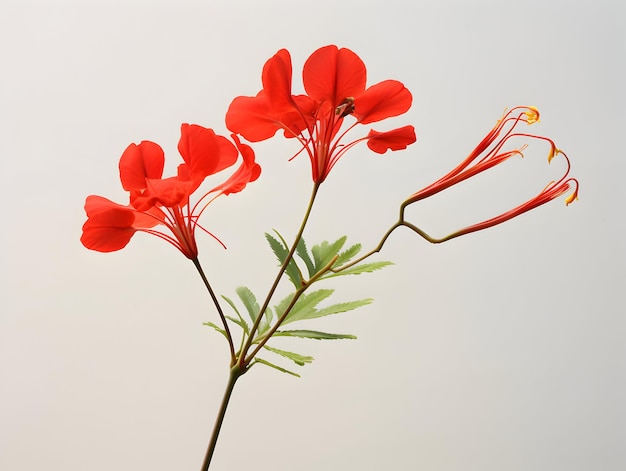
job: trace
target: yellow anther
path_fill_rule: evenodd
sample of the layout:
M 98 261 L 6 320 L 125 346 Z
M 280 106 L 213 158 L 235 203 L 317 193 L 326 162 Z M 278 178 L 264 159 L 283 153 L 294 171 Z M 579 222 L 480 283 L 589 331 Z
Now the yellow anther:
M 548 157 L 548 163 L 550 163 L 553 158 L 557 155 L 563 152 L 554 145 L 552 145 Z
M 578 188 L 577 183 L 575 180 L 576 185 L 576 189 L 565 199 L 566 206 L 567 206 L 573 202 L 578 200 Z
M 538 110 L 536 107 L 530 106 L 526 112 L 523 114 L 526 114 L 527 118 L 527 124 L 533 124 L 540 121 L 540 115 Z

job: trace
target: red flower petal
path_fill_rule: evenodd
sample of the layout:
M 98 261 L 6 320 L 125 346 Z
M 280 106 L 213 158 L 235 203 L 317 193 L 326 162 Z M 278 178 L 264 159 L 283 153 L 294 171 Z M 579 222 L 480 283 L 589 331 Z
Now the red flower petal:
M 181 124 L 181 137 L 178 146 L 179 151 L 188 166 L 189 175 L 191 180 L 198 185 L 208 176 L 218 172 L 233 165 L 237 159 L 237 150 L 227 139 L 222 136 L 217 136 L 213 130 L 208 128 L 193 124 Z
M 140 190 L 146 188 L 146 178 L 161 178 L 164 165 L 164 154 L 162 149 L 158 144 L 148 141 L 142 141 L 139 145 L 131 144 L 125 150 L 120 159 L 119 165 L 120 177 L 123 188 L 127 191 L 136 190 Z
M 408 111 L 412 103 L 412 96 L 408 89 L 400 82 L 393 80 L 386 80 L 370 87 L 362 94 L 355 98 L 354 105 L 354 115 L 361 124 L 366 124 L 376 122 L 391 117 L 400 115 Z
M 365 90 L 366 80 L 366 68 L 364 62 L 353 52 L 347 48 L 338 49 L 334 44 L 319 49 L 310 56 L 304 65 L 303 72 L 303 79 L 305 90 L 309 96 L 319 101 L 329 101 L 333 107 L 338 106 L 346 97 L 354 97 L 360 94 Z
M 377 153 L 382 154 L 389 150 L 395 151 L 398 150 L 406 149 L 407 146 L 416 142 L 416 135 L 413 126 L 407 124 L 407 126 L 384 132 L 379 132 L 372 129 L 368 134 L 367 146 L 373 151 Z
M 264 66 L 262 74 L 263 91 L 267 98 L 273 110 L 278 111 L 284 108 L 293 108 L 293 104 L 291 92 L 292 82 L 292 71 L 291 58 L 289 52 L 285 49 L 280 49 L 273 57 L 268 60 Z
M 220 191 L 226 195 L 242 191 L 246 187 L 247 183 L 254 181 L 260 176 L 261 170 L 260 166 L 255 161 L 255 156 L 254 152 L 250 146 L 243 144 L 235 134 L 230 135 L 235 142 L 237 147 L 243 158 L 243 162 L 234 174 L 223 183 L 212 189 L 211 192 Z
M 226 115 L 226 125 L 229 130 L 233 132 L 241 135 L 247 140 L 251 142 L 257 142 L 271 138 L 281 126 L 278 120 L 279 116 L 270 112 L 269 102 L 262 91 L 255 97 L 236 97 L 230 105 Z
M 132 227 L 135 220 L 134 209 L 120 205 L 100 196 L 91 195 L 86 198 L 85 209 L 88 219 L 83 226 L 83 233 L 81 237 L 81 241 L 86 248 L 102 252 L 110 252 L 118 250 L 126 246 L 136 231 L 136 229 Z

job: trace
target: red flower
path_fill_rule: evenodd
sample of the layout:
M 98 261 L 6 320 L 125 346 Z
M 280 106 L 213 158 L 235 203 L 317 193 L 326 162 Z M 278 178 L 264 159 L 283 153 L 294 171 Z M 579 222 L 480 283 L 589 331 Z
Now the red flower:
M 130 206 L 120 205 L 102 197 L 92 195 L 87 197 L 85 208 L 88 219 L 83 226 L 81 241 L 86 248 L 102 252 L 109 252 L 123 249 L 137 231 L 147 232 L 168 241 L 190 259 L 195 260 L 198 254 L 194 231 L 199 227 L 206 231 L 197 221 L 210 202 L 220 195 L 242 191 L 248 183 L 257 179 L 260 174 L 260 167 L 255 162 L 253 150 L 233 135 L 235 146 L 225 137 L 216 135 L 212 130 L 196 125 L 182 124 L 178 149 L 184 161 L 178 168 L 177 176 L 163 179 L 164 153 L 160 146 L 149 141 L 129 145 L 120 158 L 119 168 L 122 187 L 130 193 Z M 189 198 L 198 188 L 207 176 L 217 173 L 235 164 L 239 152 L 243 158 L 243 163 L 225 182 L 206 193 L 192 206 Z M 159 225 L 167 227 L 169 234 L 155 229 Z
M 416 141 L 414 128 L 410 126 L 382 133 L 372 130 L 368 135 L 345 144 L 341 142 L 345 135 L 357 124 L 369 124 L 405 113 L 411 106 L 412 96 L 402 83 L 392 80 L 387 80 L 366 88 L 366 67 L 360 58 L 351 50 L 330 45 L 319 49 L 310 56 L 303 67 L 303 82 L 307 95 L 292 95 L 292 70 L 290 53 L 284 48 L 266 62 L 262 75 L 263 89 L 254 97 L 238 97 L 233 100 L 226 115 L 226 124 L 229 129 L 253 142 L 265 140 L 275 135 L 276 131 L 283 130 L 285 137 L 298 139 L 311 160 L 313 181 L 317 183 L 323 182 L 335 164 L 346 151 L 360 141 L 367 141 L 371 150 L 381 154 L 389 150 L 403 149 Z M 344 118 L 351 115 L 357 120 L 340 134 Z
M 410 204 L 429 197 L 501 163 L 516 155 L 522 156 L 527 144 L 510 150 L 504 150 L 505 143 L 514 136 L 546 141 L 550 146 L 548 160 L 549 164 L 555 156 L 562 155 L 567 163 L 567 168 L 563 176 L 557 181 L 551 182 L 537 195 L 521 205 L 496 217 L 465 228 L 441 239 L 435 239 L 434 242 L 442 242 L 466 234 L 497 225 L 548 202 L 567 192 L 573 187 L 573 192 L 565 199 L 567 206 L 578 198 L 578 182 L 575 178 L 569 177 L 570 163 L 565 153 L 558 149 L 553 141 L 546 137 L 523 133 L 513 132 L 519 123 L 533 124 L 539 121 L 539 111 L 533 107 L 516 107 L 505 113 L 492 129 L 466 159 L 453 170 L 435 182 L 412 195 L 402 204 L 403 209 Z

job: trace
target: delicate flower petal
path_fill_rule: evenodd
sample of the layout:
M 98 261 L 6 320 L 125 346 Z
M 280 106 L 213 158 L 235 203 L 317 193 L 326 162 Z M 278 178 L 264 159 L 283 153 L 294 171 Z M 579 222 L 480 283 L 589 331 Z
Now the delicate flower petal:
M 354 110 L 353 114 L 361 124 L 366 124 L 376 122 L 391 117 L 400 115 L 408 111 L 412 103 L 412 96 L 408 89 L 400 82 L 393 80 L 386 80 L 370 87 L 362 94 L 354 98 Z
M 136 231 L 132 224 L 135 220 L 134 210 L 127 206 L 120 205 L 100 196 L 92 195 L 87 197 L 85 205 L 85 209 L 88 219 L 83 226 L 83 233 L 81 237 L 81 241 L 86 248 L 102 252 L 110 252 L 118 250 L 126 246 Z
M 237 150 L 227 139 L 222 136 L 217 136 L 213 130 L 208 128 L 193 124 L 182 124 L 181 129 L 181 137 L 178 146 L 179 151 L 188 166 L 189 174 L 191 180 L 198 185 L 207 177 L 233 165 L 237 159 Z
M 334 44 L 321 48 L 314 52 L 304 64 L 303 73 L 303 79 L 305 90 L 309 96 L 321 102 L 328 101 L 334 107 L 338 106 L 345 98 L 357 96 L 365 90 L 366 80 L 366 67 L 362 60 L 352 51 L 346 48 L 338 49 Z
M 286 49 L 282 49 L 265 63 L 262 74 L 263 90 L 274 111 L 277 112 L 285 109 L 289 109 L 293 108 L 293 102 L 291 93 L 292 81 L 292 71 L 291 58 L 289 53 Z
M 233 175 L 232 175 L 223 183 L 212 189 L 211 192 L 220 191 L 226 195 L 242 191 L 248 183 L 254 181 L 260 176 L 261 170 L 260 166 L 255 161 L 255 154 L 251 147 L 242 143 L 236 135 L 232 134 L 231 136 L 235 142 L 237 147 L 243 158 L 243 162 Z
M 416 142 L 416 136 L 414 128 L 411 124 L 403 127 L 389 131 L 383 132 L 379 132 L 372 129 L 368 134 L 367 146 L 373 151 L 377 153 L 382 154 L 389 150 L 395 151 L 398 150 L 406 149 L 408 145 L 412 144 Z
M 162 149 L 158 144 L 148 141 L 142 141 L 139 145 L 135 144 L 130 144 L 121 156 L 119 164 L 120 177 L 123 188 L 127 191 L 136 190 L 140 190 L 146 188 L 146 178 L 161 178 L 164 165 L 164 154 Z
M 167 207 L 184 206 L 188 197 L 193 190 L 193 186 L 192 182 L 179 180 L 177 177 L 170 177 L 170 178 L 154 180 L 148 180 L 148 191 L 146 194 L 150 201 L 138 208 L 137 202 L 133 202 L 133 206 L 139 210 L 146 211 L 152 206 L 161 205 Z
M 237 97 L 232 101 L 226 114 L 226 125 L 228 129 L 234 133 L 240 134 L 247 140 L 251 142 L 256 142 L 265 140 L 274 136 L 277 130 L 281 129 L 280 119 L 280 115 L 270 111 L 269 103 L 266 96 L 261 92 L 255 97 Z

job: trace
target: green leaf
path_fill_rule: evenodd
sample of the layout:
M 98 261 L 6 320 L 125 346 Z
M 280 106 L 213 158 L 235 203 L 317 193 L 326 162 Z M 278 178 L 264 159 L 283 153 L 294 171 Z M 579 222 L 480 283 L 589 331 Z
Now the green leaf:
M 257 339 L 263 336 L 264 333 L 268 331 L 271 326 L 271 323 L 273 319 L 273 314 L 272 309 L 268 307 L 266 310 L 265 314 L 260 322 L 257 334 Z
M 333 294 L 334 290 L 332 289 L 320 289 L 307 294 L 301 295 L 287 316 L 283 324 L 304 318 L 307 318 L 316 313 L 316 306 L 321 302 Z M 287 298 L 280 303 L 282 308 L 281 315 L 282 315 L 293 297 L 292 294 L 288 301 L 283 307 L 283 304 Z M 276 308 L 278 312 L 278 307 L 276 307 Z
M 262 359 L 257 357 L 255 357 L 253 364 L 256 363 L 260 363 L 273 368 L 284 373 L 286 373 L 294 376 L 299 378 L 301 376 L 298 374 L 293 372 Z
M 307 249 L 306 244 L 303 238 L 300 239 L 296 248 L 296 252 L 298 256 L 302 259 L 306 266 L 308 271 L 308 276 L 311 277 L 316 274 L 316 269 L 314 264 L 309 254 Z
M 225 318 L 229 320 L 239 326 L 247 333 L 249 329 L 248 328 L 247 324 L 240 319 L 241 318 L 237 318 L 230 316 L 226 315 Z
M 362 245 L 360 244 L 354 244 L 348 249 L 340 254 L 334 266 L 340 266 L 350 261 L 354 256 L 360 252 Z
M 248 325 L 243 318 L 236 307 L 233 301 L 229 298 L 223 295 L 221 297 L 228 303 L 235 312 L 237 315 L 239 319 L 238 320 L 229 316 L 225 316 L 229 319 L 238 325 L 244 330 L 245 334 L 249 334 L 249 329 Z
M 292 319 L 289 315 L 283 324 L 297 321 L 317 318 L 349 311 L 369 304 L 373 302 L 373 299 L 369 298 L 367 299 L 359 300 L 335 304 L 318 310 L 309 311 L 305 313 L 299 312 Z
M 314 246 L 311 251 L 314 257 L 316 272 L 317 272 L 329 263 L 334 256 L 338 255 L 348 237 L 344 236 L 332 243 L 332 244 L 326 241 Z
M 310 356 L 306 356 L 295 353 L 282 350 L 265 345 L 264 348 L 272 352 L 294 361 L 297 365 L 303 366 L 308 363 L 310 363 L 315 359 Z
M 289 253 L 288 246 L 280 234 L 275 230 L 274 232 L 279 236 L 280 241 L 276 239 L 268 233 L 264 234 L 271 248 L 278 260 L 280 265 L 284 263 Z M 302 284 L 301 274 L 295 260 L 292 258 L 288 264 L 285 272 L 296 288 L 299 288 Z
M 294 337 L 314 339 L 318 340 L 327 339 L 333 340 L 336 339 L 356 339 L 357 337 L 353 335 L 345 334 L 335 334 L 316 331 L 310 330 L 288 330 L 286 331 L 276 331 L 273 335 L 273 337 L 285 336 L 290 337 Z
M 259 312 L 260 312 L 260 307 L 254 295 L 249 288 L 241 286 L 243 287 L 239 287 L 235 290 L 242 302 L 246 308 L 252 321 L 255 322 Z
M 206 322 L 202 325 L 208 326 L 212 328 L 223 335 L 228 339 L 228 337 L 224 329 L 221 328 L 215 324 L 211 322 Z
M 365 306 L 370 304 L 374 301 L 373 298 L 367 298 L 365 299 L 352 301 L 335 304 L 324 308 L 318 311 L 316 317 L 321 317 L 334 314 L 345 312 L 356 309 L 360 307 Z
M 392 262 L 384 261 L 376 262 L 360 264 L 335 273 L 333 272 L 327 272 L 329 273 L 324 275 L 319 279 L 326 279 L 339 276 L 348 275 L 357 275 L 363 273 L 367 273 L 372 272 L 393 264 Z

